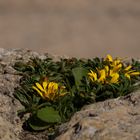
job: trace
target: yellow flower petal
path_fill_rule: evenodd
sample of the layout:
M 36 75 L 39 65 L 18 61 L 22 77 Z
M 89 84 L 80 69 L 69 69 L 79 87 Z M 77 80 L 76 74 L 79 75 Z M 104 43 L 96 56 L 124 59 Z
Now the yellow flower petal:
M 105 66 L 106 73 L 110 72 L 109 71 L 109 66 Z
M 53 93 L 57 94 L 58 90 L 58 84 L 57 83 L 53 83 L 53 84 L 51 88 L 51 95 Z
M 110 83 L 117 83 L 119 78 L 119 74 L 118 73 L 114 73 L 112 76 L 111 81 L 110 79 Z
M 128 66 L 123 70 L 127 71 L 131 69 L 133 67 L 130 65 Z
M 43 82 L 43 87 L 45 91 L 46 89 L 48 84 L 45 80 L 45 82 Z
M 53 87 L 54 92 L 57 92 L 58 90 L 58 84 L 56 82 Z
M 126 71 L 125 76 L 129 79 L 132 77 L 130 76 L 135 76 L 140 75 L 140 72 L 138 72 L 134 70 L 131 70 L 127 72 Z
M 97 80 L 100 82 L 104 83 L 104 82 L 106 78 L 106 74 L 104 69 L 100 70 L 99 69 L 100 78 Z
M 139 75 L 140 75 L 140 72 L 133 72 L 129 74 L 132 75 L 136 75 L 134 76 Z
M 126 73 L 125 74 L 125 78 L 126 76 L 129 80 L 130 79 L 130 75 Z
M 96 81 L 97 79 L 97 74 L 91 70 L 90 69 L 90 73 L 88 73 L 89 77 L 92 81 Z
M 91 73 L 95 73 L 91 70 L 90 71 Z
M 112 56 L 108 54 L 105 59 L 105 61 L 113 62 L 113 60 Z
M 53 88 L 54 84 L 55 83 L 51 82 L 48 84 L 48 94 L 52 93 L 53 92 Z
M 35 83 L 37 88 L 40 90 L 44 92 L 44 90 L 42 86 L 38 83 Z
M 118 59 L 117 59 L 113 61 L 113 65 L 116 65 L 114 66 L 121 64 L 121 61 Z
M 113 77 L 112 76 L 114 72 L 113 71 L 113 70 L 110 70 L 109 76 Z
M 44 99 L 43 93 L 37 88 L 34 86 L 31 87 L 38 92 L 43 99 Z
M 121 67 L 122 69 L 122 64 L 119 64 L 115 66 L 114 65 L 113 70 L 115 72 L 120 71 Z

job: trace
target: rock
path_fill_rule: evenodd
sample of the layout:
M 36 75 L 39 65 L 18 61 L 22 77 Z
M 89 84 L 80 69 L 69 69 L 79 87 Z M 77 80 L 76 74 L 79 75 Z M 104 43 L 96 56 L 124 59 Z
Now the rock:
M 14 88 L 18 86 L 19 81 L 21 77 L 17 72 L 12 66 L 18 61 L 26 62 L 28 61 L 30 57 L 39 57 L 44 58 L 44 56 L 37 53 L 34 53 L 28 50 L 14 49 L 5 50 L 7 49 L 0 48 L 0 140 L 20 140 L 20 134 L 22 133 L 23 129 L 22 127 L 23 123 L 17 115 L 17 111 L 22 108 L 22 107 L 18 100 L 15 99 L 13 95 L 14 91 Z M 33 137 L 37 138 L 36 136 Z
M 17 110 L 22 107 L 21 106 L 20 103 L 16 100 L 15 100 L 13 96 L 14 88 L 15 87 L 16 87 L 19 80 L 20 76 L 8 74 L 0 74 L 0 139 L 3 140 L 18 140 L 18 137 L 17 137 L 22 128 L 22 123 L 17 116 Z
M 140 140 L 140 91 L 136 92 L 131 94 L 124 97 L 109 100 L 85 106 L 78 112 L 72 117 L 70 121 L 66 123 L 61 125 L 59 129 L 59 135 L 56 140 L 111 140 Z M 32 132 L 26 131 L 22 128 L 23 122 L 17 115 L 17 110 L 21 109 L 22 107 L 18 100 L 15 99 L 13 95 L 14 91 L 14 88 L 18 86 L 21 77 L 16 70 L 12 67 L 17 61 L 26 62 L 32 57 L 38 57 L 43 60 L 47 54 L 43 55 L 33 52 L 29 50 L 13 49 L 6 49 L 0 48 L 0 140 L 48 140 L 48 137 L 46 131 L 42 132 Z M 59 57 L 51 55 L 56 61 Z
M 140 91 L 138 91 L 126 96 L 115 99 L 111 99 L 106 101 L 93 104 L 84 107 L 71 118 L 70 122 L 68 122 L 63 128 L 63 125 L 61 126 L 63 131 L 60 131 L 61 135 L 55 139 L 58 140 L 139 140 L 140 138 Z

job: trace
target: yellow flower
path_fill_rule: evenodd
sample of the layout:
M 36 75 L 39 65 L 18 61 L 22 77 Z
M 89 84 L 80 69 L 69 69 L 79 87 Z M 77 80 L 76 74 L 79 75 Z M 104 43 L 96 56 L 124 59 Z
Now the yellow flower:
M 109 66 L 105 66 L 105 70 L 108 75 L 109 72 Z
M 116 72 L 120 70 L 122 68 L 122 64 L 121 60 L 117 58 L 115 59 L 113 59 L 111 55 L 108 54 L 105 59 L 104 61 L 106 61 L 110 62 L 109 65 L 109 66 L 113 68 L 113 71 L 117 71 Z
M 125 75 L 129 80 L 131 77 L 131 76 L 135 76 L 140 75 L 140 72 L 134 71 L 136 70 L 133 70 L 126 72 Z
M 117 59 L 116 58 L 113 62 L 113 65 L 116 66 L 122 63 L 121 60 Z
M 97 72 L 93 72 L 91 69 L 89 74 L 88 72 L 88 75 L 91 81 L 94 82 L 96 81 L 103 84 L 116 83 L 120 82 L 119 81 L 120 75 L 118 74 L 122 73 L 123 74 L 129 79 L 132 77 L 130 76 L 135 76 L 140 75 L 140 72 L 135 71 L 137 70 L 132 70 L 132 66 L 130 65 L 125 68 L 124 69 L 124 65 L 120 58 L 113 59 L 111 55 L 108 54 L 104 60 L 106 63 L 107 61 L 106 65 L 104 65 L 103 69 L 100 69 L 96 68 Z
M 97 80 L 97 74 L 91 70 L 90 70 L 89 74 L 88 72 L 89 77 L 91 80 L 93 82 Z
M 98 82 L 104 84 L 105 84 L 109 83 L 107 84 L 112 83 L 118 83 L 119 79 L 119 75 L 116 71 L 115 73 L 111 68 L 110 70 L 108 66 L 105 66 L 104 69 L 98 70 L 97 68 L 98 73 L 96 73 L 91 70 L 90 69 L 90 73 L 88 73 L 90 80 L 93 82 L 97 81 Z
M 128 66 L 124 69 L 124 75 L 129 79 L 132 77 L 130 76 L 135 76 L 140 75 L 140 72 L 138 72 L 135 70 L 130 69 L 133 67 L 130 65 Z
M 132 76 L 135 75 L 133 76 L 140 75 L 140 72 L 133 71 L 132 73 L 132 71 L 128 73 Z
M 105 59 L 105 61 L 113 62 L 113 60 L 112 56 L 108 54 Z
M 131 69 L 133 67 L 130 65 L 128 66 L 123 70 L 127 71 Z
M 121 70 L 122 66 L 121 62 L 120 64 L 116 65 L 111 65 L 113 66 L 112 69 L 114 72 L 119 72 Z
M 119 74 L 117 73 L 112 73 L 111 75 L 110 73 L 111 79 L 109 82 L 110 83 L 118 83 L 119 78 Z
M 58 97 L 63 96 L 67 93 L 65 92 L 64 91 L 65 87 L 63 86 L 59 86 L 58 83 L 45 81 L 42 83 L 42 85 L 39 83 L 35 83 L 35 86 L 32 86 L 33 89 L 37 91 L 42 98 L 46 100 L 53 101 L 58 98 Z
M 106 70 L 104 69 L 102 69 L 98 71 L 100 76 L 98 80 L 98 82 L 104 83 L 106 78 Z

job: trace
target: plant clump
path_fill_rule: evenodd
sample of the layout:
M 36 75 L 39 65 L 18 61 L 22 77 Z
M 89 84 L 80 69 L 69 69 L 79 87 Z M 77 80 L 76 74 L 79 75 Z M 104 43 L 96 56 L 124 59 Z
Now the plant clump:
M 89 74 L 88 72 L 89 77 L 92 82 L 98 82 L 103 84 L 107 84 L 118 83 L 121 81 L 121 75 L 125 76 L 126 77 L 130 80 L 131 78 L 131 76 L 135 76 L 140 75 L 140 72 L 139 72 L 135 70 L 133 70 L 131 65 L 127 66 L 123 66 L 125 65 L 121 62 L 121 60 L 117 58 L 114 61 L 112 57 L 113 56 L 107 55 L 107 56 L 103 62 L 104 64 L 103 63 L 103 67 L 102 69 L 98 69 L 98 66 L 95 70 L 95 72 L 92 70 L 90 70 Z
M 81 109 L 84 105 L 89 104 L 108 99 L 126 95 L 139 88 L 140 72 L 140 62 L 133 59 L 131 63 L 123 62 L 123 60 L 118 58 L 113 59 L 111 55 L 108 55 L 104 58 L 98 58 L 98 57 L 91 59 L 78 59 L 74 58 L 68 59 L 62 59 L 58 61 L 54 62 L 51 58 L 47 57 L 43 60 L 36 58 L 32 58 L 28 63 L 24 63 L 18 62 L 14 65 L 14 68 L 19 71 L 22 76 L 19 87 L 15 89 L 15 97 L 20 101 L 24 108 L 18 111 L 18 116 L 23 117 L 26 113 L 30 113 L 30 117 L 26 120 L 25 119 L 26 126 L 35 131 L 38 131 L 47 129 L 49 134 L 49 130 L 51 130 L 51 134 L 54 134 L 57 126 L 69 120 L 72 115 L 77 111 Z

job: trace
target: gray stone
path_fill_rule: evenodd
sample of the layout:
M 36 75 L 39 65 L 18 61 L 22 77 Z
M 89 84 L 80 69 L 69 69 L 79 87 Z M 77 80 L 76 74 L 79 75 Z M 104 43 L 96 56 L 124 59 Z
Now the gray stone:
M 93 104 L 85 106 L 79 112 L 75 113 L 69 122 L 62 124 L 59 128 L 59 135 L 56 140 L 111 140 L 140 140 L 140 90 L 127 96 L 115 99 L 111 99 L 106 101 Z M 18 100 L 13 97 L 14 88 L 18 86 L 21 76 L 13 68 L 14 63 L 18 61 L 24 62 L 28 61 L 30 57 L 38 57 L 44 59 L 46 55 L 41 55 L 37 53 L 28 50 L 14 49 L 7 49 L 0 48 L 0 140 L 47 140 L 48 138 L 46 131 L 38 133 L 36 132 L 30 132 L 23 130 L 22 126 L 23 122 L 17 115 L 17 110 L 21 109 L 22 107 Z M 59 57 L 54 56 L 55 59 Z M 53 54 L 52 57 L 53 59 Z
M 93 104 L 86 106 L 85 106 L 71 118 L 70 122 L 65 125 L 63 129 L 61 128 L 62 131 L 60 131 L 61 135 L 55 139 L 58 140 L 139 140 L 140 138 L 140 91 L 138 91 L 126 96 L 115 99 L 111 99 L 106 101 Z
M 14 91 L 14 88 L 18 86 L 19 81 L 21 77 L 13 67 L 14 63 L 18 61 L 26 62 L 30 59 L 29 58 L 34 56 L 31 51 L 18 49 L 7 49 L 0 48 L 0 90 L 0 140 L 18 140 L 20 139 L 19 136 L 22 131 L 23 131 L 22 127 L 23 121 L 18 117 L 17 116 L 17 111 L 22 108 L 23 108 L 19 102 L 19 101 L 15 99 L 13 95 Z M 42 56 L 38 54 L 38 56 L 42 57 Z

